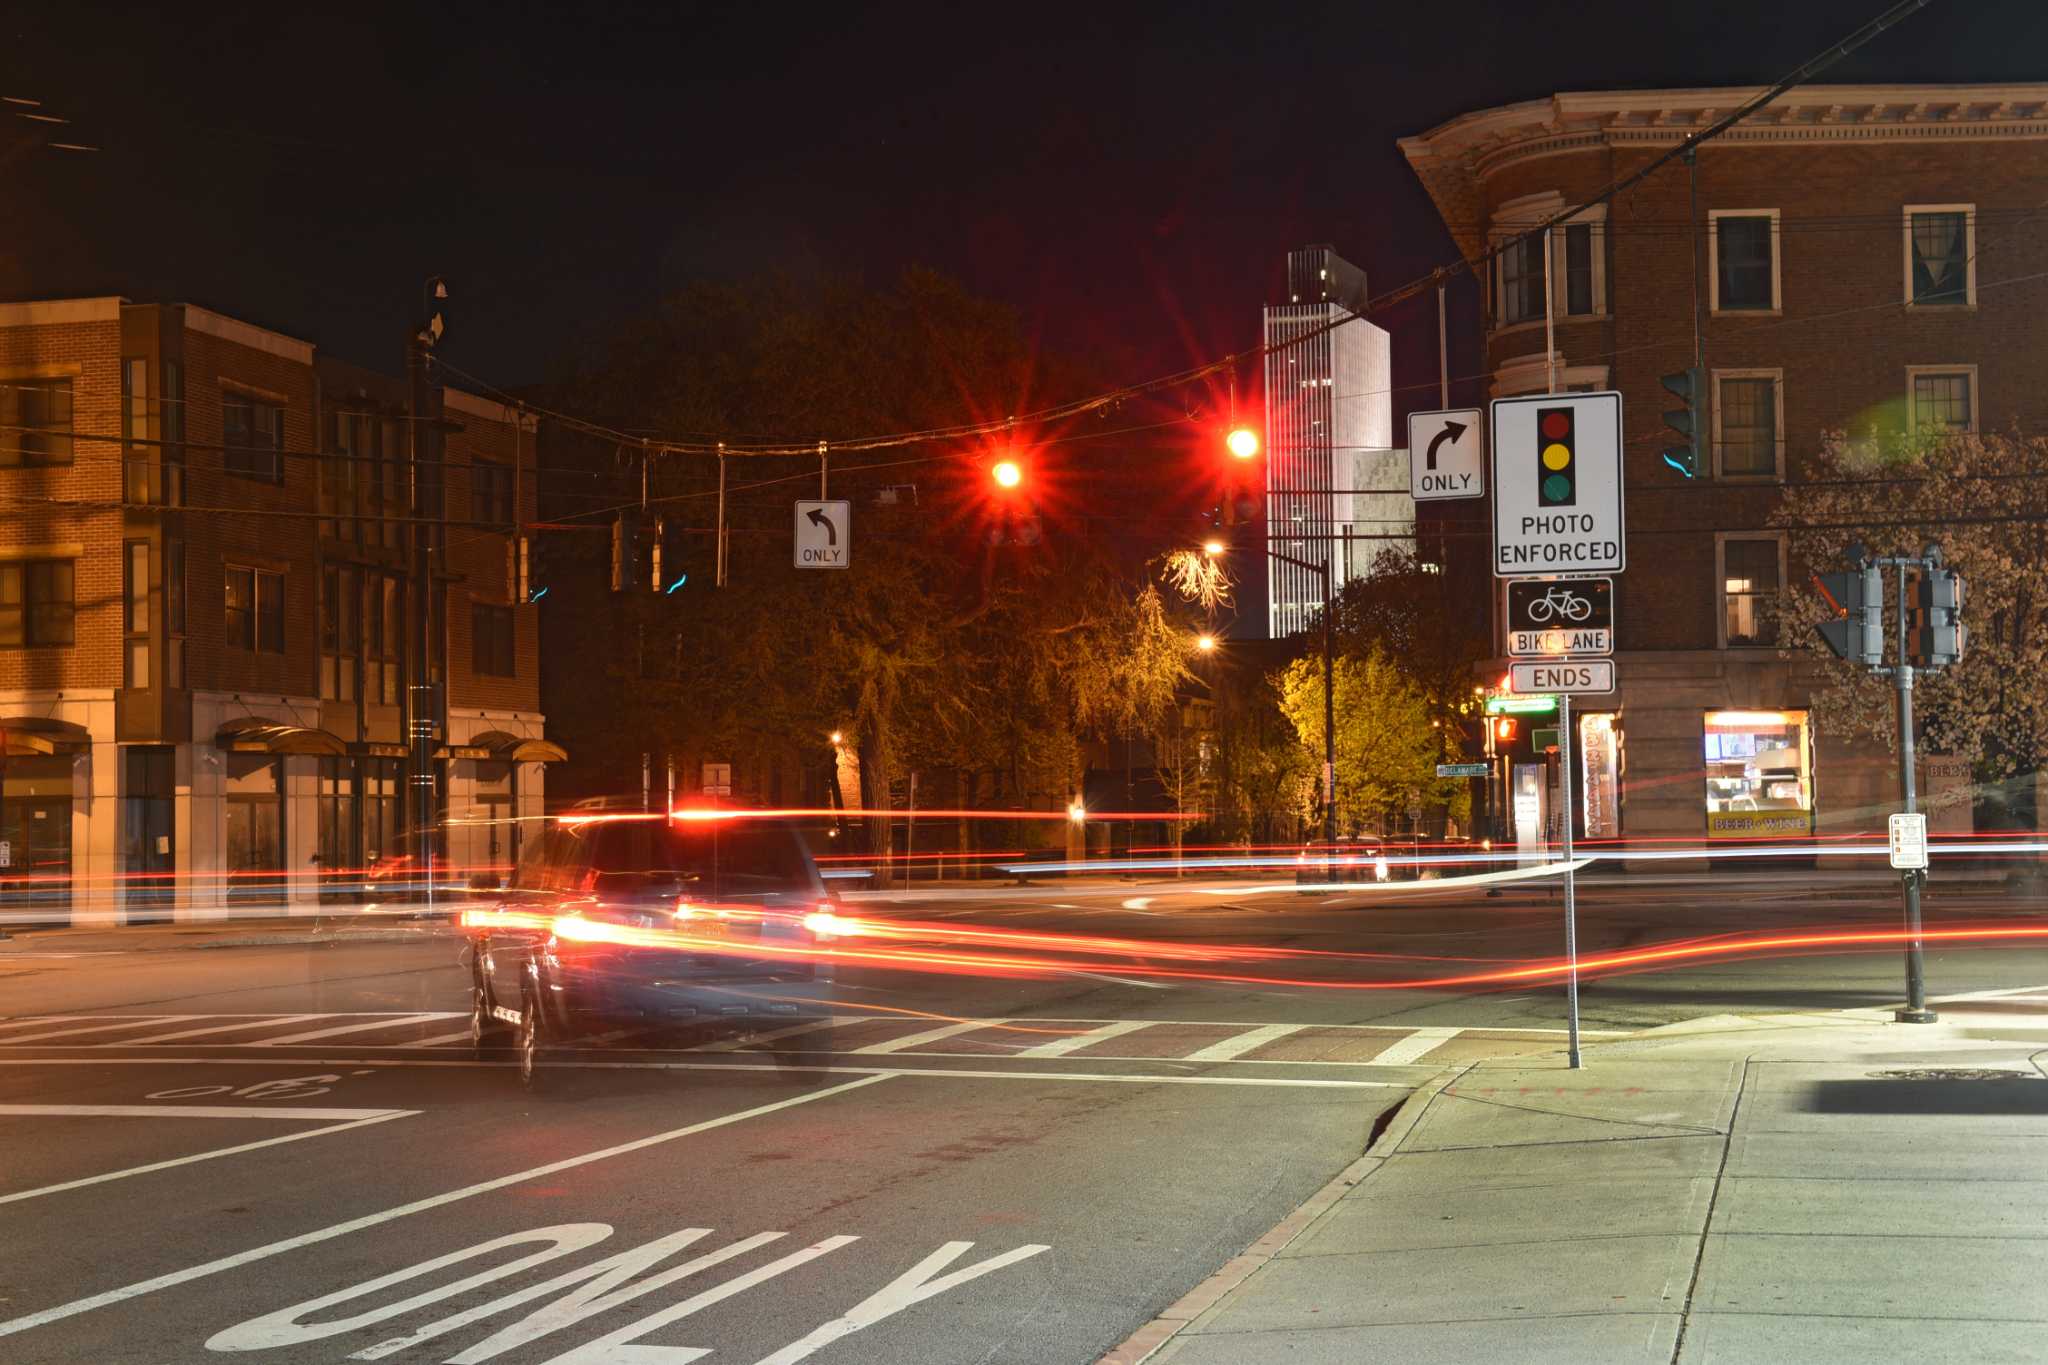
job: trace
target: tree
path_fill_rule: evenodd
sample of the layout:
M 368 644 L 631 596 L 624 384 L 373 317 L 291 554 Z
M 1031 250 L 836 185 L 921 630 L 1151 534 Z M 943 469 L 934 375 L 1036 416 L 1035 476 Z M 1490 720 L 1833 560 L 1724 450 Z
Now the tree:
M 1433 768 L 1444 755 L 1444 730 L 1432 722 L 1429 703 L 1421 687 L 1381 651 L 1373 651 L 1363 658 L 1341 657 L 1334 663 L 1336 732 L 1335 775 L 1338 811 L 1355 830 L 1370 822 L 1383 829 L 1412 805 L 1427 802 L 1454 807 L 1469 799 L 1467 784 L 1438 779 Z M 1323 671 L 1320 659 L 1300 658 L 1287 665 L 1275 679 L 1280 709 L 1291 723 L 1304 752 L 1319 759 L 1324 751 Z
M 2048 666 L 2048 441 L 2023 436 L 1952 433 L 1933 440 L 1894 434 L 1854 440 L 1836 432 L 1828 437 L 1803 482 L 1791 488 L 1772 520 L 1787 529 L 1794 584 L 1803 584 L 1807 574 L 1834 570 L 1848 545 L 1860 542 L 1872 555 L 1913 554 L 1935 544 L 1966 583 L 1967 650 L 1958 665 L 1917 675 L 1915 705 L 1919 734 L 1928 749 L 1968 756 L 1979 780 L 1995 780 L 2035 770 L 2048 750 L 2048 691 L 2039 684 Z M 1832 656 L 1813 629 L 1828 610 L 1818 592 L 1802 589 L 1784 592 L 1778 604 L 1781 650 L 1811 662 L 1825 681 L 1814 693 L 1815 726 L 1836 733 L 1896 739 L 1891 683 Z M 1896 592 L 1896 580 L 1887 573 L 1887 596 Z
M 1453 583 L 1441 567 L 1405 550 L 1389 549 L 1377 556 L 1368 575 L 1345 582 L 1335 593 L 1333 631 L 1339 652 L 1354 659 L 1369 659 L 1375 652 L 1385 654 L 1414 682 L 1424 699 L 1432 719 L 1448 727 L 1469 708 L 1475 666 L 1488 654 L 1484 628 L 1484 597 L 1474 598 L 1468 587 Z

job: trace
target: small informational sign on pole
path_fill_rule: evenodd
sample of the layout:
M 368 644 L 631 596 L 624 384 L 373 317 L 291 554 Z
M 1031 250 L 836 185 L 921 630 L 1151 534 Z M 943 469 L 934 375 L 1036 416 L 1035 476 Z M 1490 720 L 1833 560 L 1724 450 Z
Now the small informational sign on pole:
M 1615 689 L 1615 673 L 1613 661 L 1608 659 L 1567 659 L 1541 662 L 1513 662 L 1510 666 L 1511 683 L 1517 693 L 1547 693 L 1561 696 L 1612 693 Z
M 1892 869 L 1907 870 L 1924 869 L 1928 868 L 1927 817 L 1924 813 L 1894 814 L 1888 817 L 1889 861 Z
M 1489 765 L 1484 762 L 1472 762 L 1468 763 L 1441 763 L 1436 765 L 1436 775 L 1440 778 L 1462 778 L 1483 777 L 1488 774 Z
M 846 500 L 798 500 L 795 506 L 794 566 L 803 569 L 844 569 L 850 566 L 850 503 Z

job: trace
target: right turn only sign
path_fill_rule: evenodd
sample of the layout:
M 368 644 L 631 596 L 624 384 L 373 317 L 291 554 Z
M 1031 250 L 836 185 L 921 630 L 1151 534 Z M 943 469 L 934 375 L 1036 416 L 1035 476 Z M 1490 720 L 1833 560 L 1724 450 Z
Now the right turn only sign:
M 1536 395 L 1493 400 L 1491 444 L 1494 487 L 1494 573 L 1503 578 L 1618 572 L 1626 568 L 1621 449 L 1622 396 L 1617 392 Z

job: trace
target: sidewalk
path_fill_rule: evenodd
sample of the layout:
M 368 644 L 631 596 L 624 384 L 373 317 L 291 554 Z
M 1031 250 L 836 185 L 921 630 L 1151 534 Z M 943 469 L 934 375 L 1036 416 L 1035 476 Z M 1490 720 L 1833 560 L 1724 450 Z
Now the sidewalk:
M 1996 1001 L 1958 1002 L 1939 1025 L 1892 1025 L 1882 1015 L 1718 1017 L 1588 1049 L 1582 1071 L 1516 1058 L 1450 1072 L 1415 1094 L 1368 1154 L 1301 1214 L 1106 1359 L 1178 1365 L 1254 1365 L 1258 1362 L 1661 1362 L 2048 1361 L 2048 1074 L 2048 1015 L 2000 1017 Z

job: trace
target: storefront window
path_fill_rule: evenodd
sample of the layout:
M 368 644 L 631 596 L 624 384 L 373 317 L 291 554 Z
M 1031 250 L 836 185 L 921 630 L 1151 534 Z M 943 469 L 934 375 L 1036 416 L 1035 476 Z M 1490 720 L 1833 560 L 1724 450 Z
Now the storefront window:
M 1705 714 L 1705 763 L 1708 836 L 1714 838 L 1809 836 L 1813 829 L 1811 736 L 1806 711 L 1720 711 Z
M 280 771 L 281 760 L 267 755 L 232 753 L 225 755 L 226 771 L 225 829 L 230 899 L 281 899 L 285 879 Z
M 1581 758 L 1582 825 L 1588 839 L 1620 837 L 1619 809 L 1620 734 L 1614 713 L 1595 713 L 1578 716 L 1578 752 Z
M 0 900 L 13 908 L 48 908 L 61 916 L 68 903 L 73 805 L 73 759 L 69 754 L 0 757 L 0 845 L 5 845 L 6 857 L 0 865 Z

